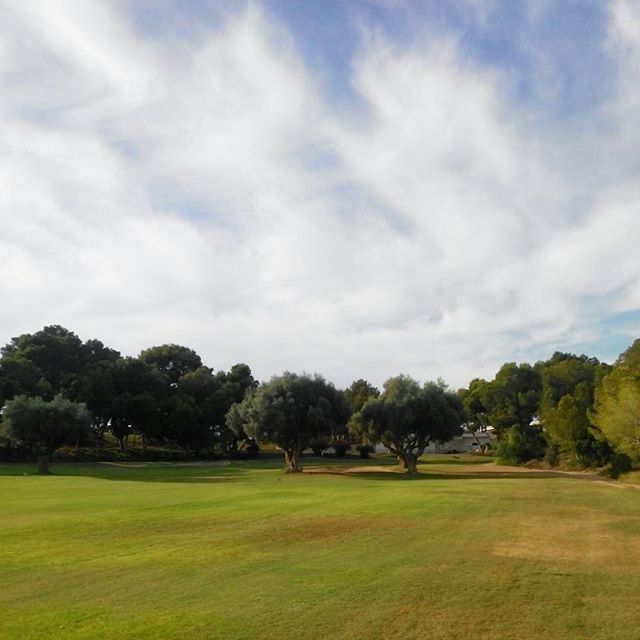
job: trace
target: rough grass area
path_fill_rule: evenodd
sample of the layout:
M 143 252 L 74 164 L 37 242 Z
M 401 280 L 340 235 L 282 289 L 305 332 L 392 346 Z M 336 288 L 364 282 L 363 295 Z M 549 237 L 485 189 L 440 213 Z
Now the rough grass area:
M 54 465 L 52 477 L 35 477 L 33 466 L 1 465 L 0 475 L 0 637 L 7 640 L 78 638 L 247 639 L 393 638 L 412 639 L 604 639 L 640 637 L 640 492 L 634 487 L 542 472 L 501 469 L 486 460 L 448 457 L 428 458 L 417 479 L 408 479 L 377 461 L 307 461 L 308 474 L 284 476 L 279 460 L 222 463 L 146 463 Z

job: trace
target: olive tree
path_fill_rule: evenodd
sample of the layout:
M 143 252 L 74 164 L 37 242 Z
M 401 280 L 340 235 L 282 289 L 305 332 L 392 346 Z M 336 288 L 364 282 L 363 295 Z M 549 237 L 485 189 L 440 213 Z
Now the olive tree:
M 29 448 L 38 461 L 38 471 L 42 474 L 49 474 L 49 465 L 53 452 L 60 446 L 76 442 L 79 436 L 89 431 L 91 416 L 85 404 L 72 402 L 59 395 L 49 402 L 39 397 L 20 395 L 7 403 L 3 411 L 4 425 L 9 437 Z
M 379 397 L 369 399 L 351 421 L 351 429 L 357 435 L 363 436 L 371 442 L 380 442 L 394 454 L 409 474 L 417 474 L 417 461 L 431 441 L 444 443 L 460 431 L 465 418 L 462 403 L 456 394 L 448 390 L 443 383 L 428 383 L 423 386 L 409 376 L 400 375 L 386 381 L 382 393 Z
M 227 425 L 237 433 L 244 432 L 258 441 L 268 441 L 274 443 L 284 451 L 287 473 L 301 472 L 303 468 L 301 458 L 303 450 L 309 446 L 314 439 L 330 438 L 343 428 L 350 413 L 343 395 L 321 376 L 285 372 L 282 376 L 277 376 L 248 394 L 242 402 L 232 406 L 227 415 Z

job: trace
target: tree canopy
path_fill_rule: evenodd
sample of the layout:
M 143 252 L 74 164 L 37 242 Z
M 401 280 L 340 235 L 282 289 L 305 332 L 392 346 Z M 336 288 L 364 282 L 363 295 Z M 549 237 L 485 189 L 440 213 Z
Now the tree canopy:
M 142 362 L 154 366 L 167 377 L 171 384 L 177 384 L 180 378 L 188 373 L 196 370 L 203 365 L 200 356 L 192 349 L 182 346 L 174 344 L 163 344 L 165 345 L 155 346 L 145 350 L 140 353 L 139 358 Z
M 314 439 L 330 438 L 345 425 L 349 415 L 348 407 L 342 394 L 319 374 L 311 375 L 286 372 L 282 375 L 274 377 L 246 397 L 242 402 L 231 407 L 227 417 L 227 425 L 237 433 L 241 429 L 258 441 L 266 440 L 279 446 L 284 452 L 287 472 L 300 472 L 303 468 L 301 457 L 303 452 Z
M 9 437 L 29 448 L 38 459 L 40 473 L 45 474 L 49 472 L 48 464 L 55 449 L 65 444 L 72 444 L 89 430 L 90 414 L 85 405 L 72 402 L 58 394 L 51 402 L 38 397 L 32 397 L 21 395 L 9 401 L 3 411 L 5 429 Z
M 463 406 L 458 396 L 441 384 L 431 383 L 421 386 L 411 377 L 401 375 L 387 380 L 379 397 L 369 399 L 351 421 L 353 433 L 364 437 L 371 442 L 380 442 L 394 454 L 409 473 L 413 474 L 417 472 L 417 460 L 431 441 L 444 442 L 460 432 L 464 417 Z
M 611 371 L 602 381 L 595 393 L 594 407 L 590 414 L 591 421 L 600 429 L 604 437 L 620 450 L 631 458 L 636 464 L 640 464 L 640 340 L 636 340 L 620 357 Z

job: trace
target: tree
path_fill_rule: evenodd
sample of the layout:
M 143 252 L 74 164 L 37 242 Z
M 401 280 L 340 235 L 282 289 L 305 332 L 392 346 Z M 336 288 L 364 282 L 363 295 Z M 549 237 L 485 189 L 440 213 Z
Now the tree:
M 591 358 L 584 355 L 577 356 L 567 353 L 555 352 L 549 360 L 536 363 L 535 368 L 540 374 L 542 386 L 538 413 L 542 419 L 547 410 L 555 408 L 563 396 L 573 394 L 577 386 L 585 382 L 593 392 L 593 387 L 609 370 L 609 366 L 599 362 L 597 358 Z
M 596 438 L 588 416 L 592 405 L 593 397 L 593 390 L 589 382 L 582 382 L 577 385 L 572 393 L 562 396 L 556 407 L 544 411 L 544 430 L 554 452 L 553 457 L 559 453 L 569 454 L 577 464 L 588 466 L 598 466 L 606 463 L 610 457 L 611 449 L 603 438 Z
M 218 441 L 227 443 L 231 449 L 236 448 L 238 440 L 243 438 L 241 433 L 239 439 L 231 432 L 226 432 L 226 416 L 232 405 L 241 402 L 247 393 L 256 388 L 257 382 L 253 377 L 249 366 L 242 363 L 237 363 L 228 372 L 220 371 L 215 374 L 215 389 L 213 397 L 213 408 L 214 412 L 212 422 L 215 428 Z
M 465 413 L 466 427 L 469 433 L 473 436 L 480 451 L 485 450 L 477 435 L 477 431 L 485 431 L 489 425 L 488 409 L 486 405 L 489 391 L 489 384 L 486 380 L 476 378 L 471 381 L 468 389 L 459 389 L 458 395 L 463 404 Z
M 227 415 L 227 425 L 237 433 L 242 430 L 259 441 L 267 440 L 282 448 L 285 455 L 286 471 L 290 473 L 303 471 L 301 459 L 302 453 L 314 439 L 331 438 L 339 429 L 344 428 L 348 415 L 348 408 L 341 393 L 320 375 L 302 375 L 286 372 L 282 375 L 275 377 L 247 395 L 243 401 L 232 406 Z
M 609 370 L 609 366 L 585 355 L 577 356 L 572 354 L 556 352 L 548 361 L 537 363 L 535 368 L 541 373 L 542 387 L 538 414 L 546 436 L 550 444 L 548 460 L 556 460 L 559 453 L 571 457 L 576 464 L 591 466 L 605 464 L 611 452 L 606 442 L 595 437 L 588 416 L 593 404 L 595 387 Z
M 64 327 L 57 325 L 48 326 L 33 334 L 24 334 L 15 338 L 1 350 L 3 358 L 9 357 L 26 359 L 35 365 L 55 393 L 59 393 L 70 387 L 76 375 L 83 365 L 85 353 L 82 342 L 78 336 Z
M 541 427 L 536 424 L 531 424 L 525 425 L 519 424 L 515 424 L 503 432 L 502 437 L 496 447 L 496 455 L 500 462 L 507 464 L 518 464 L 530 460 L 540 458 L 544 455 L 545 449 L 547 443 L 544 437 Z
M 55 394 L 52 386 L 44 377 L 42 370 L 33 362 L 20 353 L 4 354 L 0 360 L 0 399 L 10 400 L 17 395 L 33 395 L 51 399 Z
M 118 439 L 123 450 L 126 446 L 126 437 L 132 429 L 143 436 L 143 449 L 146 445 L 147 439 L 162 437 L 165 423 L 161 405 L 170 394 L 170 387 L 167 377 L 156 368 L 137 358 L 126 357 L 118 360 L 115 364 L 113 372 L 114 396 L 112 406 L 112 434 Z M 121 436 L 116 435 L 114 427 Z
M 39 474 L 49 474 L 49 461 L 55 449 L 65 444 L 72 444 L 89 429 L 90 414 L 85 404 L 71 402 L 58 394 L 51 402 L 41 398 L 21 395 L 8 402 L 3 412 L 5 427 L 9 436 L 13 439 L 29 448 L 38 461 Z
M 640 465 L 640 340 L 636 340 L 617 360 L 611 372 L 602 380 L 595 393 L 594 409 L 589 414 L 592 423 L 598 427 L 605 438 L 621 452 L 629 456 L 635 465 Z
M 114 362 L 119 356 L 118 352 L 107 347 L 99 340 L 89 340 L 84 344 L 77 335 L 63 327 L 56 325 L 48 326 L 33 334 L 24 334 L 14 339 L 1 350 L 0 367 L 0 395 L 9 400 L 16 395 L 29 395 L 52 399 L 56 393 L 61 393 L 73 400 L 82 400 L 79 388 L 83 386 L 83 378 L 91 368 L 102 362 Z
M 382 393 L 379 397 L 368 400 L 352 421 L 352 427 L 358 435 L 365 435 L 370 442 L 380 442 L 394 454 L 409 474 L 417 474 L 417 461 L 431 441 L 443 443 L 461 431 L 461 425 L 464 421 L 464 411 L 461 401 L 455 393 L 449 391 L 443 383 L 428 383 L 422 387 L 411 377 L 400 375 L 386 381 Z
M 190 348 L 174 344 L 164 344 L 166 345 L 155 346 L 141 352 L 139 356 L 139 360 L 147 364 L 154 366 L 166 376 L 171 384 L 176 384 L 182 376 L 201 367 L 202 363 L 200 356 Z
M 92 426 L 97 435 L 101 438 L 107 430 L 114 415 L 114 403 L 116 395 L 115 371 L 118 363 L 111 360 L 99 360 L 85 366 L 77 379 L 73 389 L 73 400 L 85 402 L 92 414 Z
M 486 409 L 489 422 L 496 430 L 500 434 L 516 424 L 524 429 L 530 424 L 537 413 L 542 386 L 540 373 L 529 364 L 504 363 L 494 378 L 483 391 L 482 402 Z
M 201 412 L 195 400 L 191 396 L 174 391 L 169 397 L 165 405 L 165 418 L 166 424 L 165 435 L 170 439 L 178 444 L 187 452 L 197 451 L 212 445 L 212 428 L 201 420 Z
M 374 398 L 380 396 L 380 391 L 374 386 L 364 379 L 357 379 L 344 392 L 345 397 L 353 414 L 359 411 L 362 407 L 370 398 Z

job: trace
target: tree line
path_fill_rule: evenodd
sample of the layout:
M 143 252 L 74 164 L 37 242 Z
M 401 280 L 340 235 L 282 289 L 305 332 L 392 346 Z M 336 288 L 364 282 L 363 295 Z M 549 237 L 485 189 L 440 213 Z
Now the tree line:
M 260 442 L 270 442 L 283 450 L 287 472 L 302 471 L 304 451 L 309 448 L 318 453 L 332 445 L 337 452 L 343 452 L 356 442 L 364 458 L 376 443 L 382 443 L 409 473 L 417 472 L 417 460 L 431 442 L 445 443 L 464 430 L 475 432 L 491 429 L 498 435 L 496 453 L 503 462 L 515 463 L 544 458 L 550 464 L 566 462 L 583 466 L 611 465 L 621 471 L 640 463 L 640 341 L 636 341 L 612 366 L 583 355 L 560 353 L 533 365 L 505 363 L 492 380 L 473 379 L 468 387 L 454 392 L 441 380 L 422 384 L 404 374 L 388 379 L 380 391 L 363 378 L 341 391 L 321 376 L 287 372 L 259 384 L 247 364 L 236 364 L 228 371 L 214 371 L 190 348 L 169 343 L 144 350 L 136 357 L 126 357 L 97 340 L 84 341 L 62 326 L 48 326 L 37 332 L 18 336 L 0 350 L 0 403 L 5 447 L 20 446 L 37 458 L 44 473 L 54 450 L 62 445 L 97 446 L 108 433 L 124 452 L 132 435 L 141 439 L 143 451 L 147 445 L 177 445 L 188 455 L 197 456 L 214 450 L 218 455 L 257 455 Z
M 494 428 L 498 437 L 496 453 L 503 462 L 520 463 L 535 459 L 544 459 L 552 466 L 562 462 L 575 466 L 596 467 L 611 464 L 614 474 L 640 466 L 640 340 L 636 340 L 612 365 L 600 362 L 597 358 L 557 352 L 549 359 L 532 365 L 509 363 L 503 365 L 492 380 L 473 379 L 468 387 L 459 391 L 470 427 L 476 429 Z

